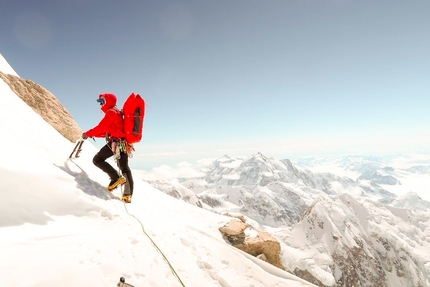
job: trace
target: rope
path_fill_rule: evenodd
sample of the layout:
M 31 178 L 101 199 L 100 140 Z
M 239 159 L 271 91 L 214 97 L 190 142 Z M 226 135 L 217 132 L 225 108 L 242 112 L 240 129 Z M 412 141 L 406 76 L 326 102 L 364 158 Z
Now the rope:
M 151 242 L 156 249 L 161 255 L 166 263 L 167 263 L 175 277 L 177 278 L 180 284 L 184 287 L 186 287 L 185 286 L 181 279 L 168 259 L 162 251 L 157 245 L 154 241 L 145 230 L 144 227 L 143 223 L 134 215 L 130 213 L 129 212 L 126 206 L 126 203 L 124 202 L 123 201 L 124 207 L 128 215 L 134 218 L 138 221 L 141 226 L 143 232 Z
M 123 201 L 124 208 L 129 216 L 132 217 L 139 222 L 140 225 L 143 232 L 151 242 L 152 244 L 155 248 L 161 255 L 171 270 L 174 275 L 182 286 L 185 287 L 185 286 L 181 279 L 168 259 L 162 251 L 155 242 L 145 230 L 143 223 L 141 222 L 139 218 L 129 212 L 127 208 L 126 203 Z M 119 169 L 120 174 L 121 172 L 118 159 L 116 159 L 117 164 Z M 121 190 L 121 197 L 123 194 L 123 186 L 122 184 L 120 188 Z

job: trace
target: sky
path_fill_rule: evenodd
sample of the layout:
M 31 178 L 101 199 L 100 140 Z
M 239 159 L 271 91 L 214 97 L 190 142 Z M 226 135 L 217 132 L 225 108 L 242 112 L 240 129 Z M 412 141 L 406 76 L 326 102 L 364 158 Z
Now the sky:
M 395 152 L 429 152 L 430 141 L 428 109 L 429 105 L 430 43 L 430 2 L 424 1 L 281 0 L 277 1 L 238 0 L 234 1 L 113 1 L 55 0 L 27 1 L 16 0 L 0 4 L 0 17 L 5 24 L 0 26 L 0 52 L 22 78 L 33 80 L 51 91 L 66 107 L 83 130 L 93 128 L 103 116 L 95 100 L 101 92 L 114 92 L 118 97 L 120 107 L 131 92 L 141 93 L 147 103 L 143 141 L 137 145 L 136 157 L 131 164 L 137 168 L 148 169 L 165 164 L 175 164 L 185 161 L 194 162 L 202 158 L 216 158 L 224 155 L 239 156 L 252 154 L 258 151 L 279 158 L 339 154 Z M 98 140 L 96 144 L 101 147 L 103 140 Z
M 0 113 L 0 133 L 12 136 L 17 142 L 12 145 L 8 141 L 0 140 L 0 149 L 6 150 L 0 162 L 0 176 L 2 185 L 0 195 L 0 265 L 3 286 L 65 286 L 69 287 L 84 286 L 116 286 L 121 276 L 134 286 L 164 287 L 169 286 L 247 287 L 282 286 L 296 287 L 315 286 L 241 251 L 226 243 L 218 229 L 226 224 L 232 218 L 213 213 L 168 196 L 137 177 L 135 179 L 135 190 L 131 205 L 118 200 L 122 192 L 118 189 L 111 194 L 106 191 L 107 177 L 91 161 L 98 148 L 86 140 L 79 158 L 67 159 L 75 145 L 62 136 L 10 90 L 6 83 L 0 79 L 0 98 L 9 108 Z M 178 277 L 172 271 L 157 248 L 164 254 Z M 17 112 L 21 115 L 13 121 L 9 121 Z

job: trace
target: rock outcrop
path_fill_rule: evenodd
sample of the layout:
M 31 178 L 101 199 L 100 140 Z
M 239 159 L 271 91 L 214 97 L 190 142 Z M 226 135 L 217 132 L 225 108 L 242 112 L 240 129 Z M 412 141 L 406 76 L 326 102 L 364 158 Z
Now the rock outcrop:
M 38 84 L 30 80 L 26 80 L 13 75 L 0 72 L 0 78 L 4 80 L 9 86 L 12 91 L 16 94 L 28 105 L 61 134 L 70 141 L 74 142 L 81 137 L 82 131 L 71 115 L 54 95 Z
M 253 230 L 251 226 L 244 222 L 244 216 L 239 219 L 234 219 L 219 229 L 225 239 L 229 241 L 233 246 L 245 252 L 269 263 L 279 268 L 284 270 L 280 257 L 281 248 L 278 240 L 268 232 Z M 251 236 L 246 234 L 247 229 L 250 229 Z

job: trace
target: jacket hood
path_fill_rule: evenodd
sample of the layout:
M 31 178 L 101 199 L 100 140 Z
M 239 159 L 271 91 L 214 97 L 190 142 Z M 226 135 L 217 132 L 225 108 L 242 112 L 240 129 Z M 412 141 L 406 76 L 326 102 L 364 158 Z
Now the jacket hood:
M 117 97 L 114 94 L 110 93 L 99 94 L 99 98 L 104 98 L 105 100 L 105 104 L 101 106 L 101 110 L 105 113 L 110 109 L 116 106 L 117 101 Z

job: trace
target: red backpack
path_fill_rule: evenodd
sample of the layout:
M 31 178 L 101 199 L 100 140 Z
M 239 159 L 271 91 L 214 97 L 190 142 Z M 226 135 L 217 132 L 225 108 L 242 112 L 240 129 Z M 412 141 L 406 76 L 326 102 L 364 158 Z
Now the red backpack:
M 131 93 L 125 102 L 122 109 L 124 121 L 124 129 L 125 137 L 126 141 L 130 144 L 140 142 L 142 135 L 143 127 L 144 123 L 145 107 L 145 102 L 143 98 L 138 94 Z

